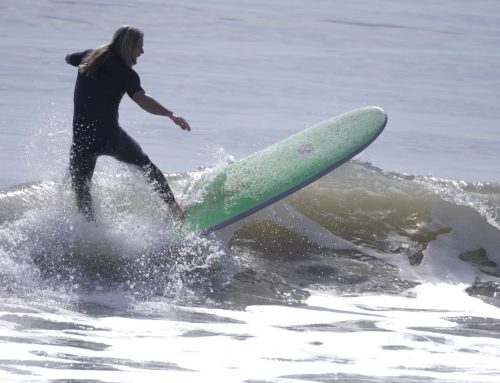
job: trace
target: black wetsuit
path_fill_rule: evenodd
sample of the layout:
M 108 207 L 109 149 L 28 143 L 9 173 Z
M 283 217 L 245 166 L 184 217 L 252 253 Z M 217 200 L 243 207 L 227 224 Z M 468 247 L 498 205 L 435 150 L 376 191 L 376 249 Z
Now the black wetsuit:
M 109 63 L 103 64 L 94 78 L 79 72 L 76 82 L 74 96 L 73 137 L 70 155 L 70 172 L 76 196 L 78 210 L 89 219 L 94 219 L 94 215 L 90 193 L 90 183 L 95 167 L 98 156 L 103 155 L 111 156 L 123 162 L 138 166 L 161 196 L 164 201 L 170 204 L 175 200 L 163 174 L 150 160 L 136 141 L 131 138 L 120 126 L 118 122 L 118 107 L 125 92 L 132 98 L 135 93 L 142 90 L 139 75 L 116 56 Z M 77 53 L 69 55 L 69 63 L 74 66 L 79 66 L 86 55 L 93 51 L 89 50 Z

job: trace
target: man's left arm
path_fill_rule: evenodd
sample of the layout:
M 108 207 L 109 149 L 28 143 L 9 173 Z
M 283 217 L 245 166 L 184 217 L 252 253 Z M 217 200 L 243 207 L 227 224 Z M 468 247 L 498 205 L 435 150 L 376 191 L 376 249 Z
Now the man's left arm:
M 141 90 L 133 93 L 132 99 L 142 108 L 148 112 L 152 114 L 157 115 L 168 117 L 183 130 L 191 131 L 191 129 L 187 121 L 183 118 L 177 115 L 170 110 L 165 107 L 157 101 L 152 97 L 146 94 L 145 90 Z

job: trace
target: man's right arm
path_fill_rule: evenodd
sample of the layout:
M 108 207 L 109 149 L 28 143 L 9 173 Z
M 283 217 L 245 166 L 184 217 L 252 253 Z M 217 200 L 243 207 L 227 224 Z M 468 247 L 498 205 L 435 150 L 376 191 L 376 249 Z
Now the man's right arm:
M 80 65 L 83 59 L 87 54 L 91 52 L 91 50 L 87 50 L 80 52 L 76 52 L 70 53 L 65 56 L 65 60 L 67 64 L 77 67 Z
M 70 65 L 77 66 L 80 64 L 78 63 L 77 65 L 77 57 L 76 57 L 78 53 L 70 53 L 66 55 L 65 58 L 66 63 Z

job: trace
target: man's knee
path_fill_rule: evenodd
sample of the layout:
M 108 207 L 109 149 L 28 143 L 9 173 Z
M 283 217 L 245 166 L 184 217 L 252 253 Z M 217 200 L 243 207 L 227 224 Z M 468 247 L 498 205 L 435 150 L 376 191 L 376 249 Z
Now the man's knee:
M 150 168 L 155 165 L 151 162 L 151 161 L 148 156 L 144 154 L 144 155 L 138 157 L 136 161 L 137 165 L 142 168 Z

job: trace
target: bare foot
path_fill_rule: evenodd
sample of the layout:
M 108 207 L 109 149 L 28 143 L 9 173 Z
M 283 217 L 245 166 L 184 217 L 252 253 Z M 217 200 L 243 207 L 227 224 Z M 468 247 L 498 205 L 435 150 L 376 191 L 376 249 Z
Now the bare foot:
M 94 211 L 92 207 L 93 206 L 86 206 L 80 211 L 86 221 L 90 222 L 94 222 L 96 221 Z
M 185 211 L 180 207 L 178 203 L 174 201 L 169 204 L 169 207 L 170 211 L 175 218 L 179 220 L 181 220 L 183 219 L 185 215 Z

